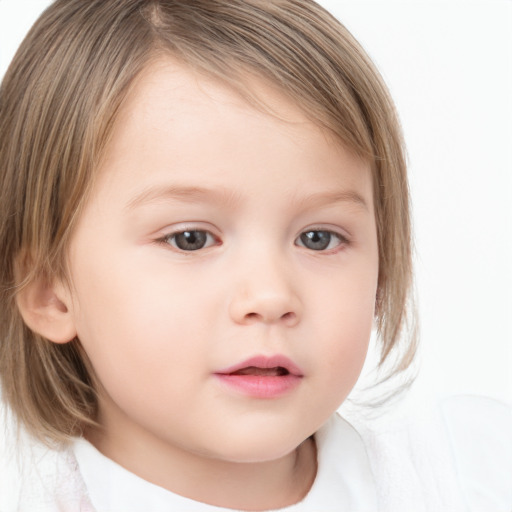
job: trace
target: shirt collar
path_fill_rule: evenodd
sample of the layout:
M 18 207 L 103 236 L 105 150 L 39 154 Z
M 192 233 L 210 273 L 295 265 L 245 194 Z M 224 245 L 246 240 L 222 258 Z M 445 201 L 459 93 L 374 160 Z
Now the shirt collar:
M 300 512 L 337 510 L 364 511 L 378 509 L 374 481 L 364 444 L 358 432 L 345 420 L 335 413 L 314 436 L 317 447 L 318 469 L 312 488 L 301 502 L 281 510 L 288 512 Z M 150 510 L 156 512 L 174 510 L 185 512 L 201 510 L 215 512 L 231 510 L 199 503 L 193 500 L 180 496 L 140 478 L 103 455 L 85 439 L 77 439 L 72 447 L 92 503 L 96 511 L 113 510 L 133 511 Z

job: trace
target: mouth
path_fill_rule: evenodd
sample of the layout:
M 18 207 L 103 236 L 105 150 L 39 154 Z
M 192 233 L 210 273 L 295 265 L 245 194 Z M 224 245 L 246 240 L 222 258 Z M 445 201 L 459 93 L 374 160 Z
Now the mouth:
M 291 375 L 298 377 L 302 377 L 304 372 L 289 358 L 283 355 L 278 354 L 269 357 L 261 355 L 256 356 L 234 365 L 216 372 L 217 374 L 232 375 L 250 375 L 275 377 Z
M 255 376 L 268 377 L 277 377 L 289 375 L 290 373 L 287 368 L 279 366 L 271 368 L 264 368 L 253 366 L 249 366 L 236 371 L 230 373 L 230 375 L 245 375 L 249 376 L 251 375 Z
M 258 356 L 219 371 L 214 374 L 220 382 L 231 391 L 248 396 L 262 399 L 277 398 L 287 394 L 299 386 L 303 377 L 303 371 L 288 358 L 284 356 L 277 355 L 272 357 Z

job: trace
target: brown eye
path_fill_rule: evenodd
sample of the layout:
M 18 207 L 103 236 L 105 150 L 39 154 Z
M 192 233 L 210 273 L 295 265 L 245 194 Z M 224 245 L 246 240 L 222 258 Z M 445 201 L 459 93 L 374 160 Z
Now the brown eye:
M 343 243 L 344 239 L 341 235 L 325 230 L 312 230 L 301 233 L 296 244 L 315 251 L 323 251 L 329 249 L 333 249 Z
M 178 249 L 184 251 L 196 251 L 212 245 L 214 241 L 213 236 L 206 231 L 198 230 L 189 230 L 181 232 L 175 233 L 166 237 L 166 242 Z

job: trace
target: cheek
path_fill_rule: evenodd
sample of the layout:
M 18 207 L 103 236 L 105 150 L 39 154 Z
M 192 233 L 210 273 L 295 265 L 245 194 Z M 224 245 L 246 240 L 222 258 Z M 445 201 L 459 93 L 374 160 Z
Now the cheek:
M 367 353 L 372 326 L 372 317 L 363 311 L 359 318 L 356 312 L 349 316 L 339 315 L 332 320 L 330 332 L 325 334 L 325 344 L 323 352 L 326 379 L 330 380 L 334 386 L 343 389 L 352 387 L 357 379 L 364 363 Z
M 75 316 L 78 335 L 100 379 L 106 388 L 126 379 L 135 380 L 143 384 L 157 374 L 161 379 L 180 370 L 186 376 L 186 371 L 195 359 L 205 353 L 201 344 L 201 321 L 198 321 L 198 311 L 208 311 L 198 294 L 185 287 L 184 292 L 177 289 L 182 287 L 178 280 L 163 279 L 157 268 L 140 276 L 133 272 L 126 272 L 120 267 L 102 270 L 101 263 L 92 261 L 89 265 L 83 261 L 83 278 L 76 280 L 76 301 Z
M 318 293 L 316 299 L 317 308 L 315 314 L 316 349 L 319 355 L 315 373 L 321 376 L 328 393 L 334 395 L 336 401 L 342 401 L 351 390 L 358 378 L 366 357 L 374 319 L 377 273 L 372 267 L 351 272 L 345 275 L 340 275 L 338 279 L 333 279 L 327 293 Z
M 114 404 L 130 416 L 157 418 L 163 425 L 168 418 L 166 404 L 185 409 L 194 385 L 192 368 L 203 367 L 201 345 L 189 319 L 183 316 L 183 305 L 156 297 L 154 288 L 151 296 L 145 289 L 129 290 L 118 287 L 115 293 L 111 290 L 104 292 L 111 301 L 110 307 L 103 308 L 93 302 L 86 303 L 81 311 L 81 321 L 79 337 L 90 360 L 101 386 Z

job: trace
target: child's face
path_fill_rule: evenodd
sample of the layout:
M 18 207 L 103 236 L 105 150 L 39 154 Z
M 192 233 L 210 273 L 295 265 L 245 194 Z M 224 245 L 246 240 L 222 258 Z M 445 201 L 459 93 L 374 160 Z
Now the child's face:
M 152 67 L 139 81 L 120 114 L 90 199 L 72 238 L 69 257 L 72 282 L 70 309 L 79 337 L 105 390 L 100 403 L 100 421 L 105 425 L 104 448 L 127 452 L 143 445 L 146 455 L 161 449 L 232 461 L 272 460 L 288 454 L 317 429 L 344 400 L 357 379 L 365 357 L 373 319 L 378 273 L 378 256 L 369 165 L 349 154 L 333 138 L 312 124 L 296 106 L 268 86 L 251 79 L 259 95 L 280 114 L 273 117 L 251 107 L 230 89 L 201 77 L 169 60 Z M 288 369 L 255 369 L 266 364 Z

